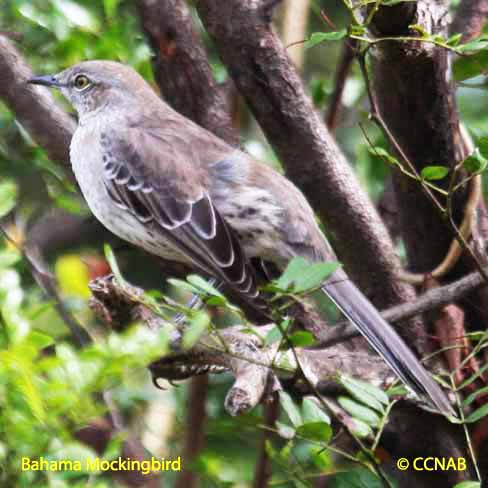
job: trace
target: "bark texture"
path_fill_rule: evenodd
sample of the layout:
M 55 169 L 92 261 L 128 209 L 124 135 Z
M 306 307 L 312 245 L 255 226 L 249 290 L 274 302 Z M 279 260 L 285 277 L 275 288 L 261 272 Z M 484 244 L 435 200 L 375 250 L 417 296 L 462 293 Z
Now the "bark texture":
M 394 274 L 399 265 L 388 233 L 372 204 L 355 177 L 352 169 L 316 112 L 281 42 L 271 28 L 270 21 L 273 6 L 278 2 L 258 0 L 228 0 L 224 2 L 213 0 L 197 0 L 196 5 L 198 12 L 239 91 L 245 98 L 268 139 L 283 163 L 287 175 L 304 193 L 325 224 L 336 252 L 350 274 L 379 307 L 412 299 L 413 289 L 396 281 Z M 415 337 L 422 337 L 422 328 L 410 322 L 408 329 L 416 328 Z M 404 330 L 404 336 L 408 339 L 409 334 Z

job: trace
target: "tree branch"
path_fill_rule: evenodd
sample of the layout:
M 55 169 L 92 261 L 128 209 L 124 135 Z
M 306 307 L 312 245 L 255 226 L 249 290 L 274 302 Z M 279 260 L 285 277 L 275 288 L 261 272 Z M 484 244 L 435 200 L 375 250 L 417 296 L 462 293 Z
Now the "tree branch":
M 450 34 L 463 33 L 462 42 L 466 42 L 481 34 L 483 28 L 487 21 L 488 15 L 488 0 L 462 0 L 458 7 L 456 14 L 450 28 Z
M 382 307 L 408 300 L 413 297 L 412 289 L 396 280 L 395 271 L 400 267 L 390 237 L 370 200 L 360 186 L 350 166 L 320 119 L 304 90 L 301 82 L 281 42 L 271 29 L 267 17 L 262 14 L 263 1 L 249 0 L 229 0 L 222 2 L 199 0 L 196 5 L 201 18 L 213 40 L 237 87 L 248 103 L 270 142 L 283 162 L 287 175 L 304 193 L 331 233 L 331 240 L 347 270 L 378 306 Z M 405 331 L 404 337 L 412 336 Z
M 398 305 L 385 310 L 381 313 L 384 319 L 392 323 L 430 311 L 437 309 L 443 306 L 461 299 L 467 294 L 480 287 L 484 282 L 484 278 L 477 272 L 473 272 L 467 276 L 452 283 L 444 286 L 431 289 L 418 297 L 414 301 Z M 324 333 L 325 337 L 319 339 L 319 343 L 313 347 L 320 348 L 324 348 L 349 339 L 353 337 L 360 336 L 358 330 L 347 322 L 342 322 L 335 326 L 326 330 Z
M 49 157 L 53 161 L 60 163 L 69 168 L 69 145 L 76 123 L 57 103 L 47 89 L 34 85 L 27 84 L 26 81 L 33 75 L 30 68 L 7 37 L 0 35 L 0 97 L 15 114 L 18 121 L 24 126 L 35 141 L 45 149 Z
M 143 28 L 156 56 L 153 62 L 154 72 L 163 97 L 174 109 L 233 145 L 237 145 L 239 141 L 238 131 L 233 127 L 229 104 L 223 88 L 217 84 L 213 76 L 202 41 L 192 22 L 191 14 L 184 0 L 142 0 L 138 3 Z

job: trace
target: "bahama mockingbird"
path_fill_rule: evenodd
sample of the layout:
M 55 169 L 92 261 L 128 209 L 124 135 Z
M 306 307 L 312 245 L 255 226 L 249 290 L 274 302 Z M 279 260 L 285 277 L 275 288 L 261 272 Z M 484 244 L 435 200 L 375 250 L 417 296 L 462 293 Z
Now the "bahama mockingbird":
M 311 261 L 328 261 L 337 259 L 318 226 L 312 210 L 302 194 L 290 181 L 269 166 L 258 162 L 170 108 L 132 68 L 118 63 L 106 61 L 89 61 L 78 64 L 56 75 L 31 78 L 30 83 L 58 87 L 77 110 L 80 119 L 70 146 L 70 157 L 77 181 L 92 212 L 110 231 L 129 242 L 165 259 L 183 262 L 223 282 L 249 303 L 263 301 L 258 295 L 251 258 L 261 258 L 282 270 L 292 257 L 301 256 Z M 452 413 L 451 406 L 441 389 L 394 330 L 341 270 L 337 270 L 322 286 L 322 290 L 352 322 L 409 388 L 446 414 Z

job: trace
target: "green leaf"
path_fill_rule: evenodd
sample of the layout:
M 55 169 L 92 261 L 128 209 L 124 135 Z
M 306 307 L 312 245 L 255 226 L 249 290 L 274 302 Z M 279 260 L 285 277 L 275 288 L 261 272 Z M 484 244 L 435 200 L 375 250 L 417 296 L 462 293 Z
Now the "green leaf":
M 418 24 L 411 24 L 413 25 L 409 25 L 409 29 L 410 29 L 420 34 L 421 38 L 426 39 L 430 39 L 431 35 L 429 33 L 422 25 Z
M 303 423 L 300 412 L 297 406 L 292 399 L 289 394 L 283 391 L 279 392 L 280 403 L 283 409 L 292 423 L 295 428 Z
M 192 274 L 187 277 L 187 281 L 194 286 L 207 294 L 211 296 L 215 296 L 222 297 L 222 293 L 219 291 L 207 281 L 203 278 L 198 275 Z
M 17 188 L 14 182 L 8 180 L 0 183 L 0 218 L 8 214 L 14 207 L 16 202 L 17 192 Z
M 446 40 L 446 44 L 450 45 L 451 46 L 457 46 L 462 37 L 462 34 L 460 33 L 453 35 Z
M 100 27 L 97 17 L 88 9 L 71 0 L 51 0 L 58 10 L 62 13 L 66 20 L 81 29 L 94 33 L 98 31 Z
M 17 263 L 21 258 L 21 257 L 20 253 L 14 250 L 4 250 L 0 251 L 0 269 L 3 269 L 11 267 Z
M 328 423 L 322 422 L 309 422 L 297 427 L 296 432 L 299 435 L 307 439 L 322 442 L 327 442 L 331 439 L 332 435 L 332 429 Z
M 271 329 L 266 335 L 264 341 L 265 346 L 269 346 L 281 340 L 282 338 L 282 334 L 278 326 L 274 325 Z
M 292 319 L 287 318 L 280 323 L 280 328 L 275 324 L 267 334 L 264 340 L 266 347 L 276 342 L 281 340 L 284 334 L 286 333 L 292 322 Z
M 341 406 L 346 411 L 355 418 L 365 422 L 370 425 L 374 427 L 378 426 L 380 423 L 380 418 L 375 411 L 371 409 L 360 404 L 348 397 L 342 396 L 338 398 L 338 402 Z
M 25 343 L 29 345 L 34 347 L 37 352 L 49 346 L 54 343 L 54 339 L 50 336 L 46 334 L 36 331 L 31 331 L 24 339 Z
M 313 334 L 307 331 L 295 331 L 289 338 L 290 342 L 297 347 L 307 347 L 313 345 L 315 341 Z
M 484 50 L 470 56 L 461 56 L 455 61 L 453 69 L 455 80 L 459 82 L 484 74 L 488 68 L 488 51 Z
M 483 157 L 483 158 L 488 159 L 488 136 L 481 136 L 477 141 L 477 145 L 480 153 Z
M 278 435 L 283 438 L 289 440 L 294 438 L 295 436 L 295 429 L 290 426 L 278 421 L 275 423 L 278 433 Z
M 377 387 L 366 382 L 349 377 L 345 375 L 340 375 L 340 382 L 352 397 L 363 403 L 373 409 L 383 413 L 385 409 L 384 406 L 389 405 L 389 399 L 385 392 Z
M 114 18 L 119 4 L 121 0 L 103 0 L 103 4 L 105 12 L 105 16 L 106 15 L 108 19 Z
M 488 385 L 477 390 L 472 393 L 463 401 L 463 405 L 466 406 L 470 405 L 477 397 L 488 393 Z
M 463 165 L 466 170 L 471 173 L 477 173 L 485 170 L 488 164 L 488 160 L 480 154 L 478 147 L 474 152 L 463 161 Z M 483 149 L 486 150 L 485 146 Z
M 334 477 L 334 481 L 332 484 L 333 488 L 381 488 L 386 486 L 379 477 L 370 471 L 362 468 L 354 469 L 339 473 Z M 390 486 L 397 486 L 395 483 Z
M 467 43 L 460 45 L 456 48 L 458 52 L 464 53 L 475 52 L 480 51 L 488 47 L 488 37 L 485 35 L 483 35 L 474 39 Z
M 481 488 L 481 483 L 476 481 L 464 481 L 462 482 L 457 484 L 452 488 Z
M 323 42 L 330 41 L 335 41 L 343 39 L 347 36 L 347 30 L 342 28 L 342 30 L 330 32 L 313 32 L 309 39 L 305 41 L 304 46 L 305 49 L 309 49 Z
M 313 399 L 309 398 L 305 398 L 302 403 L 302 418 L 305 423 L 318 422 L 324 422 L 328 424 L 331 422 L 329 417 L 316 403 Z
M 278 288 L 284 291 L 291 290 L 297 293 L 302 293 L 320 286 L 340 265 L 338 262 L 316 263 L 310 264 L 305 258 L 297 257 L 291 260 L 281 277 L 274 283 Z
M 488 415 L 488 404 L 485 404 L 470 414 L 465 420 L 466 423 L 473 423 Z
M 210 323 L 210 318 L 208 314 L 204 311 L 198 311 L 191 317 L 189 326 L 185 332 L 182 339 L 182 346 L 184 350 L 189 349 L 195 345 L 203 334 L 205 333 Z
M 421 178 L 428 181 L 439 180 L 443 179 L 447 176 L 449 172 L 449 168 L 442 166 L 427 166 L 422 169 L 421 174 Z
M 185 281 L 179 279 L 173 278 L 168 278 L 167 281 L 169 283 L 177 288 L 179 288 L 197 295 L 201 294 L 201 290 L 198 288 Z
M 104 244 L 104 251 L 105 257 L 114 276 L 116 280 L 119 284 L 124 284 L 125 281 L 120 271 L 119 267 L 112 249 L 109 244 Z
M 336 262 L 327 262 L 325 263 L 315 263 L 303 270 L 299 276 L 294 281 L 293 290 L 299 294 L 318 287 L 334 272 L 340 267 L 340 263 Z
M 360 438 L 365 438 L 372 435 L 374 433 L 373 432 L 370 426 L 361 420 L 357 419 L 358 418 L 354 418 L 350 421 L 349 426 L 349 428 L 353 434 Z
M 374 146 L 376 147 L 371 147 L 369 148 L 369 152 L 375 156 L 379 157 L 386 161 L 388 163 L 394 165 L 398 165 L 400 164 L 397 158 L 396 158 L 383 148 L 378 146 Z
M 305 267 L 309 266 L 310 263 L 305 259 L 301 257 L 294 257 L 288 264 L 285 270 L 277 281 L 275 279 L 275 283 L 278 288 L 285 291 L 289 289 L 295 279 L 297 279 Z

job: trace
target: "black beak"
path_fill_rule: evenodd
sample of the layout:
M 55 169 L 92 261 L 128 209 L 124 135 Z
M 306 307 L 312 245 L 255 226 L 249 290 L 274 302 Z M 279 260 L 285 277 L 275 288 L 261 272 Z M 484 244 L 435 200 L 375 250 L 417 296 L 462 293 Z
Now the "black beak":
M 32 84 L 41 85 L 49 87 L 61 87 L 62 85 L 56 78 L 54 75 L 46 75 L 44 76 L 37 76 L 33 77 L 28 80 L 27 79 L 27 83 Z

